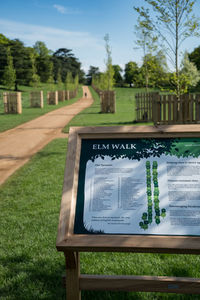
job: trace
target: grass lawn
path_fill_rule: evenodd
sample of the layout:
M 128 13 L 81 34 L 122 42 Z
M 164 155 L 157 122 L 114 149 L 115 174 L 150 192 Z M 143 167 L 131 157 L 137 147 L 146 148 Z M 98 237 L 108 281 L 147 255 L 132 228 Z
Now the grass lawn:
M 67 139 L 56 139 L 39 152 L 24 166 L 12 176 L 0 189 L 0 300 L 30 300 L 41 299 L 50 300 L 65 299 L 65 291 L 62 287 L 61 275 L 65 272 L 65 265 L 63 253 L 58 253 L 55 246 L 63 182 L 67 143 Z M 192 255 L 141 254 L 109 253 L 81 253 L 81 273 L 93 274 L 140 275 L 147 275 L 200 277 L 200 257 Z M 94 105 L 78 115 L 70 124 L 74 126 L 107 125 L 122 125 L 131 124 L 134 119 L 134 100 L 133 89 L 116 89 L 117 97 L 117 113 L 113 115 L 109 114 L 100 114 L 99 97 L 92 91 L 95 98 Z M 82 292 L 82 300 L 158 300 L 163 299 L 174 300 L 199 300 L 199 295 L 183 295 L 151 293 L 94 292 Z
M 62 189 L 66 154 L 67 139 L 57 139 L 52 142 L 41 151 L 33 157 L 33 159 L 13 175 L 0 189 L 0 234 L 1 238 L 0 257 L 0 290 L 1 300 L 25 300 L 46 299 L 50 300 L 61 299 L 65 299 L 65 291 L 62 287 L 61 280 L 61 276 L 64 272 L 65 266 L 63 253 L 58 253 L 55 247 Z M 108 253 L 81 253 L 81 273 L 99 274 L 156 275 L 200 277 L 200 257 L 191 255 L 138 254 Z M 196 300 L 200 297 L 196 295 L 183 295 L 152 293 L 82 292 L 82 300 L 89 300 L 158 300 L 163 299 Z
M 135 109 L 135 99 L 134 94 L 140 92 L 144 92 L 144 89 L 128 88 L 115 88 L 116 94 L 116 113 L 112 114 L 113 113 L 101 113 L 100 103 L 100 99 L 97 93 L 91 88 L 90 88 L 94 101 L 93 105 L 80 113 L 69 123 L 63 131 L 68 132 L 70 126 L 106 126 L 129 125 L 133 125 L 133 120 L 134 122 L 136 116 Z M 141 123 L 137 125 L 142 125 Z M 144 125 L 148 123 L 143 123 Z
M 58 105 L 47 105 L 46 96 L 48 90 L 48 85 L 43 84 L 40 88 L 36 89 L 37 90 L 43 90 L 44 96 L 44 108 L 30 108 L 30 100 L 29 95 L 33 88 L 25 86 L 19 86 L 19 89 L 22 93 L 22 114 L 4 114 L 3 99 L 3 93 L 4 91 L 2 86 L 0 86 L 0 132 L 13 128 L 21 124 L 36 118 L 42 115 L 51 111 L 59 108 L 63 106 L 69 105 L 73 103 L 82 97 L 82 88 L 80 87 L 76 98 L 71 99 L 68 101 L 63 102 L 59 102 Z

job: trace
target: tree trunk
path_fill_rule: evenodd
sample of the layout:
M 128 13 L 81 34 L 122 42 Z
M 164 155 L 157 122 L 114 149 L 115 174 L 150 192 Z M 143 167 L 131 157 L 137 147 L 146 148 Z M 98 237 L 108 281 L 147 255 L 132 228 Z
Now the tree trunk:
M 15 84 L 15 91 L 18 91 L 18 86 L 16 81 Z

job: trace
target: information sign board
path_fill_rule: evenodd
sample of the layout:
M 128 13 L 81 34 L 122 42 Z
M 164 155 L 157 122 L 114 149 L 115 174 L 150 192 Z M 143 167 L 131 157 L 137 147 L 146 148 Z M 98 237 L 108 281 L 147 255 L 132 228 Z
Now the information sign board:
M 120 127 L 92 127 L 72 128 L 69 137 L 69 145 L 61 208 L 57 244 L 57 248 L 62 251 L 66 249 L 85 251 L 126 251 L 149 252 L 188 253 L 200 253 L 200 138 L 199 125 L 193 125 L 187 126 L 177 125 L 175 126 L 164 126 L 157 128 L 152 126 Z

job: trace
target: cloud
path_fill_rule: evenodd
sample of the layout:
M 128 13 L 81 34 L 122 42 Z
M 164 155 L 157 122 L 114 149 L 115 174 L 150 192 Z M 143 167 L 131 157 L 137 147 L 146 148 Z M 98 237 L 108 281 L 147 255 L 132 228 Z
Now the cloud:
M 54 4 L 53 7 L 59 12 L 63 14 L 66 14 L 66 8 L 65 7 L 60 5 Z
M 53 6 L 59 13 L 64 14 L 80 14 L 80 11 L 66 7 L 63 6 L 58 4 L 54 4 Z
M 72 49 L 73 52 L 83 65 L 85 70 L 90 65 L 98 66 L 104 64 L 105 49 L 104 48 L 104 41 L 88 32 L 76 31 L 65 30 L 51 27 L 27 24 L 20 22 L 16 22 L 4 19 L 0 19 L 0 24 L 1 32 L 7 37 L 11 39 L 15 39 L 17 38 L 24 42 L 26 46 L 33 46 L 36 41 L 43 41 L 49 49 L 54 51 L 60 48 L 65 48 Z

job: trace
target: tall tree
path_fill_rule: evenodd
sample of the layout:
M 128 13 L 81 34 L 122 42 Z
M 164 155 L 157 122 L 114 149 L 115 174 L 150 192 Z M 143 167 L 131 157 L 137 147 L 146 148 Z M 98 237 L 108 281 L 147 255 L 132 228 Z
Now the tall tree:
M 139 68 L 137 64 L 138 63 L 136 63 L 132 61 L 128 62 L 125 66 L 125 72 L 124 74 L 125 82 L 130 85 L 130 88 L 132 85 L 136 85 L 137 87 L 139 72 Z
M 81 64 L 77 58 L 73 54 L 71 49 L 61 48 L 54 52 L 53 54 L 54 72 L 54 79 L 57 80 L 57 77 L 58 69 L 60 69 L 62 80 L 64 83 L 67 73 L 70 72 L 71 72 L 74 78 L 76 74 L 79 74 L 80 76 L 81 70 Z
M 109 43 L 109 36 L 107 33 L 104 38 L 105 43 L 105 47 L 107 56 L 106 61 L 106 70 L 105 75 L 107 79 L 107 85 L 106 89 L 108 90 L 112 90 L 114 85 L 114 71 L 112 65 L 111 49 Z
M 143 0 L 150 5 L 150 9 L 154 10 L 150 15 L 150 11 L 148 8 L 140 7 L 135 8 L 139 15 L 142 20 L 146 23 L 148 27 L 151 27 L 153 32 L 156 33 L 162 47 L 165 45 L 165 49 L 168 56 L 170 60 L 173 64 L 175 68 L 175 75 L 177 78 L 177 82 L 175 91 L 178 98 L 180 97 L 179 70 L 179 61 L 180 47 L 184 40 L 192 36 L 198 35 L 199 28 L 199 24 L 198 20 L 193 13 L 193 7 L 196 0 Z
M 99 68 L 94 66 L 90 66 L 88 72 L 86 76 L 87 78 L 87 84 L 90 85 L 91 85 L 93 76 L 96 75 L 98 75 L 100 72 Z
M 148 21 L 143 19 L 140 16 L 137 20 L 137 24 L 135 27 L 135 32 L 138 39 L 135 42 L 138 47 L 143 50 L 143 61 L 142 72 L 144 76 L 145 81 L 145 85 L 146 91 L 148 90 L 149 82 L 149 75 L 150 77 L 149 70 L 149 63 L 150 63 L 149 59 L 157 49 L 157 38 L 155 34 L 153 33 L 153 29 L 151 25 Z
M 200 69 L 200 46 L 196 48 L 189 54 L 188 55 L 188 56 L 191 62 L 193 62 L 196 66 L 199 71 Z
M 36 63 L 37 73 L 40 77 L 41 82 L 47 82 L 49 78 L 52 74 L 51 73 L 51 63 L 50 63 L 52 51 L 47 48 L 44 42 L 40 41 L 38 41 L 34 44 L 33 48 L 34 48 L 37 55 L 36 56 Z
M 34 49 L 35 48 L 30 48 L 30 56 L 32 67 L 32 74 L 30 84 L 30 86 L 34 86 L 32 87 L 37 88 L 40 82 L 40 77 L 37 73 L 36 62 L 36 53 Z
M 122 69 L 119 65 L 113 65 L 112 68 L 113 66 L 114 74 L 114 78 L 115 84 L 119 86 L 123 86 L 123 78 L 121 74 L 123 70 Z
M 24 46 L 23 42 L 17 39 L 13 40 L 11 40 L 9 44 L 11 50 L 11 54 L 13 58 L 13 64 L 16 71 L 16 75 L 15 88 L 16 92 L 18 90 L 18 86 L 19 84 L 24 85 L 29 85 L 32 75 L 32 64 L 30 56 L 30 50 Z
M 4 70 L 3 79 L 3 84 L 9 89 L 10 89 L 15 85 L 16 77 L 16 72 L 13 65 L 13 58 L 12 58 L 10 49 L 8 46 L 7 51 L 7 65 Z
M 194 87 L 196 86 L 200 79 L 200 71 L 197 70 L 197 68 L 194 63 L 191 62 L 188 57 L 188 53 L 186 51 L 185 53 L 181 64 L 180 77 L 181 78 L 180 85 L 181 87 L 179 88 L 183 89 L 183 92 L 187 92 L 189 88 Z

